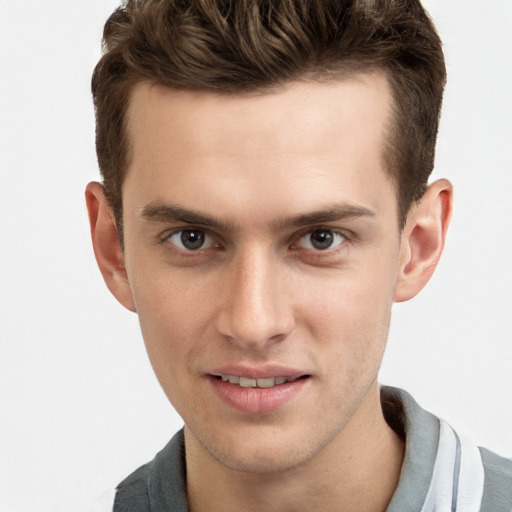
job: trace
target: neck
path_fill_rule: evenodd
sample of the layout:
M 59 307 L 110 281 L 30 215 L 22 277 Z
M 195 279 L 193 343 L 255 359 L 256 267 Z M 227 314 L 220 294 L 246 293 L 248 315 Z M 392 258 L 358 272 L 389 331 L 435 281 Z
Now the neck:
M 235 471 L 222 465 L 209 454 L 190 431 L 185 427 L 187 470 L 187 492 L 190 512 L 237 512 L 241 510 L 249 512 L 292 512 L 315 508 L 327 512 L 336 511 L 381 512 L 385 511 L 397 486 L 404 453 L 404 444 L 386 423 L 381 410 L 378 387 L 376 382 L 358 410 L 344 428 L 327 446 L 301 466 L 283 472 L 258 474 Z

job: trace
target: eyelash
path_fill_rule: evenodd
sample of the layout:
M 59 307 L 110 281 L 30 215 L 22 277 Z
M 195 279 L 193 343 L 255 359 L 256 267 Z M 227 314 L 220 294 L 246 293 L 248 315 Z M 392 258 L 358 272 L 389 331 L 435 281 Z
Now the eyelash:
M 316 226 L 294 236 L 289 241 L 288 246 L 294 251 L 309 251 L 310 257 L 321 258 L 332 256 L 343 250 L 355 238 L 352 233 L 327 226 Z M 176 235 L 185 231 L 199 231 L 212 238 L 219 240 L 219 236 L 210 232 L 206 229 L 200 227 L 186 226 L 163 234 L 159 239 L 159 243 L 165 246 L 170 250 L 178 254 L 182 257 L 196 257 L 204 256 L 206 251 L 210 249 L 222 250 L 225 244 L 217 242 L 213 241 L 212 246 L 205 248 L 199 248 L 196 250 L 188 250 L 182 249 L 175 244 L 171 242 L 171 238 Z M 331 232 L 336 236 L 341 236 L 344 240 L 333 248 L 319 249 L 312 249 L 296 247 L 302 238 L 309 236 L 318 231 L 327 231 Z
M 189 250 L 182 249 L 171 242 L 171 238 L 176 235 L 186 231 L 199 231 L 214 239 L 219 239 L 218 235 L 215 235 L 211 233 L 206 229 L 200 227 L 188 226 L 175 229 L 170 232 L 168 231 L 163 234 L 159 239 L 159 243 L 169 250 L 181 257 L 188 258 L 195 258 L 206 255 L 204 251 L 212 248 L 210 247 L 205 249 Z M 218 250 L 222 247 L 222 243 L 218 243 L 214 241 L 212 245 Z
M 343 248 L 350 239 L 349 235 L 346 231 L 342 231 L 328 226 L 320 226 L 311 228 L 295 237 L 294 241 L 291 246 L 297 245 L 301 240 L 307 237 L 311 237 L 314 232 L 329 232 L 336 236 L 343 238 L 342 241 L 333 247 L 328 247 L 324 249 L 315 248 L 307 248 L 301 247 L 294 250 L 304 250 L 309 251 L 316 256 L 323 257 L 331 256 L 340 251 L 343 245 Z

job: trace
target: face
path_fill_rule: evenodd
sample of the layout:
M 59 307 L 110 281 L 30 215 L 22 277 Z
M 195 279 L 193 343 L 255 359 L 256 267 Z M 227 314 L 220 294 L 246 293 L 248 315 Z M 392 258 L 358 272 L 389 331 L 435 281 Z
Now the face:
M 231 469 L 259 472 L 284 470 L 306 462 L 338 439 L 353 421 L 368 421 L 379 405 L 360 414 L 371 393 L 375 395 L 377 374 L 385 346 L 397 274 L 401 240 L 397 222 L 396 191 L 382 161 L 390 110 L 390 95 L 386 81 L 380 74 L 369 74 L 330 84 L 294 83 L 269 94 L 225 96 L 204 92 L 178 92 L 150 84 L 139 84 L 134 91 L 128 115 L 133 154 L 123 189 L 125 261 L 131 291 L 150 360 L 165 393 L 184 420 L 187 434 L 215 459 Z

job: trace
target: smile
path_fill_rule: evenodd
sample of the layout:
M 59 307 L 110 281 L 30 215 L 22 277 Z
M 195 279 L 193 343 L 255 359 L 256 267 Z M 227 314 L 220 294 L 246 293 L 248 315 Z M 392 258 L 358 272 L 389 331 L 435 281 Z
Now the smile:
M 291 372 L 286 376 L 280 375 L 274 376 L 268 373 L 268 369 L 259 373 L 265 373 L 257 379 L 255 374 L 249 376 L 231 375 L 227 369 L 217 374 L 210 374 L 209 380 L 216 395 L 230 408 L 246 413 L 256 414 L 269 412 L 279 409 L 309 388 L 311 375 L 296 373 L 292 376 Z M 275 371 L 281 373 L 282 369 Z M 235 373 L 234 369 L 230 372 Z
M 221 375 L 222 382 L 228 382 L 231 384 L 237 385 L 244 388 L 259 388 L 266 389 L 270 388 L 290 382 L 297 380 L 297 377 L 279 377 L 262 378 L 256 379 L 244 377 L 228 375 Z

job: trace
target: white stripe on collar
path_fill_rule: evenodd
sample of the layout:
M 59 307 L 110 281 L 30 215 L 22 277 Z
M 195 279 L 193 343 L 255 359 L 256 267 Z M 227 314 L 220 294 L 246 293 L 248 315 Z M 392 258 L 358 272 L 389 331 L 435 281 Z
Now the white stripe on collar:
M 421 512 L 479 512 L 484 489 L 484 470 L 479 450 L 476 446 L 464 439 L 460 439 L 453 429 L 444 421 L 440 419 L 440 433 L 438 449 L 431 483 Z

